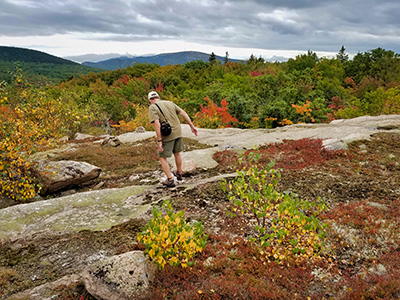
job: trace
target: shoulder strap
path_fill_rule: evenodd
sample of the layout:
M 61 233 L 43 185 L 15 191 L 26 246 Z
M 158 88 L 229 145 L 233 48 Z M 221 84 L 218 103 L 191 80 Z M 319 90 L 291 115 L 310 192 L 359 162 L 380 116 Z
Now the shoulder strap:
M 166 120 L 166 118 L 163 112 L 160 107 L 157 103 L 154 103 L 158 108 L 162 114 L 165 120 Z

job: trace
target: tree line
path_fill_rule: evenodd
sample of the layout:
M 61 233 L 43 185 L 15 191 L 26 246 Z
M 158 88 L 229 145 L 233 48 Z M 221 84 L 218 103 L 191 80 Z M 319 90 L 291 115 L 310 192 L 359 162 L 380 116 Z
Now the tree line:
M 194 61 L 181 65 L 160 66 L 156 64 L 138 63 L 127 68 L 66 78 L 59 84 L 50 84 L 45 77 L 32 77 L 18 67 L 11 77 L 10 82 L 0 81 L 0 194 L 18 201 L 25 201 L 31 198 L 39 186 L 35 181 L 33 165 L 27 158 L 30 153 L 52 145 L 63 135 L 73 136 L 76 132 L 101 133 L 106 129 L 118 132 L 132 131 L 140 125 L 151 131 L 147 109 L 148 105 L 147 94 L 150 90 L 156 90 L 163 99 L 171 100 L 191 114 L 196 126 L 207 128 L 236 127 L 243 128 L 268 128 L 298 123 L 316 123 L 327 122 L 339 118 L 349 118 L 367 115 L 400 114 L 400 65 L 399 54 L 379 48 L 363 53 L 359 53 L 350 60 L 343 47 L 334 58 L 320 58 L 311 51 L 284 62 L 267 62 L 252 55 L 246 62 L 238 63 L 229 61 L 227 52 L 225 63 L 212 59 L 208 62 Z
M 227 52 L 226 62 L 222 63 L 210 57 L 210 62 L 194 61 L 181 65 L 160 66 L 156 64 L 136 64 L 123 69 L 82 76 L 72 79 L 52 88 L 52 92 L 59 97 L 66 93 L 76 93 L 75 101 L 78 106 L 86 105 L 95 106 L 110 120 L 128 122 L 138 117 L 137 108 L 147 105 L 146 93 L 153 88 L 165 99 L 173 101 L 193 115 L 197 116 L 200 122 L 214 127 L 222 126 L 232 126 L 245 128 L 264 127 L 272 127 L 301 122 L 327 122 L 336 118 L 350 118 L 364 115 L 397 114 L 400 110 L 400 65 L 399 54 L 379 48 L 363 53 L 359 53 L 350 59 L 343 46 L 335 58 L 319 58 L 315 52 L 309 51 L 285 62 L 268 62 L 252 55 L 245 63 L 234 63 L 229 61 Z M 206 111 L 214 110 L 214 117 L 222 119 L 216 110 L 221 109 L 226 102 L 227 112 L 237 121 L 225 124 L 201 122 L 206 117 L 211 117 Z

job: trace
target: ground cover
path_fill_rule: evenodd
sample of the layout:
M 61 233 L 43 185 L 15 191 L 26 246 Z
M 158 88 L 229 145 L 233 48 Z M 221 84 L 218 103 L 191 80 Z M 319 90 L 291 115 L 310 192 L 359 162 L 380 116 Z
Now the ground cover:
M 203 222 L 205 230 L 209 236 L 208 244 L 203 252 L 197 255 L 193 266 L 187 268 L 167 267 L 156 274 L 156 279 L 148 294 L 141 296 L 145 299 L 371 299 L 398 299 L 400 295 L 400 188 L 400 134 L 392 132 L 376 134 L 368 141 L 353 142 L 346 151 L 326 152 L 321 148 L 318 140 L 287 141 L 281 144 L 259 147 L 260 163 L 267 163 L 271 158 L 277 162 L 274 167 L 282 169 L 278 189 L 283 192 L 296 194 L 308 202 L 324 196 L 329 209 L 319 217 L 330 225 L 327 231 L 324 250 L 320 258 L 298 261 L 266 261 L 248 237 L 251 232 L 251 222 L 246 216 L 228 217 L 225 212 L 231 205 L 219 182 L 204 183 L 186 192 L 178 188 L 169 191 L 175 210 L 184 210 L 188 221 L 193 219 Z M 0 245 L 0 291 L 3 297 L 80 271 L 91 261 L 98 258 L 144 248 L 136 241 L 137 234 L 146 222 L 135 220 L 115 227 L 105 232 L 92 232 L 88 231 L 51 238 L 33 239 Z M 103 152 L 97 156 L 105 158 L 102 167 L 112 174 L 103 186 L 129 184 L 130 169 L 140 172 L 151 172 L 152 168 L 158 168 L 157 161 L 150 157 L 133 162 L 134 158 L 154 146 L 154 141 L 149 140 L 136 147 L 142 150 L 134 153 L 134 148 L 104 148 L 106 152 L 117 151 L 109 157 L 117 157 L 123 167 L 118 169 L 106 164 L 108 160 Z M 239 156 L 233 150 L 216 153 L 218 168 L 196 175 L 186 180 L 196 182 L 200 178 L 221 173 L 229 173 L 239 167 Z M 92 299 L 81 283 L 74 286 L 60 286 L 54 292 L 61 299 Z M 101 160 L 96 161 L 94 151 L 87 151 L 87 159 L 100 164 Z M 152 201 L 166 191 L 155 192 L 146 196 Z M 145 171 L 142 166 L 144 161 L 150 162 Z M 64 155 L 56 159 L 67 159 Z M 70 159 L 76 158 L 71 154 Z

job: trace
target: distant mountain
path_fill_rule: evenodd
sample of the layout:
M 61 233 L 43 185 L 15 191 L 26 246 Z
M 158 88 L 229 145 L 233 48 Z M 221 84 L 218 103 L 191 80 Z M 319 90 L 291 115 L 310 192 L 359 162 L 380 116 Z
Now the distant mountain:
M 63 58 L 66 59 L 79 63 L 86 62 L 84 61 L 93 62 L 98 62 L 106 60 L 113 58 L 121 57 L 123 55 L 116 53 L 110 53 L 106 54 L 86 54 L 74 56 L 68 56 Z
M 289 58 L 281 56 L 274 56 L 276 55 L 272 56 L 271 58 L 267 59 L 266 60 L 270 62 L 284 62 L 288 61 Z
M 0 46 L 0 60 L 3 61 L 14 62 L 18 61 L 20 62 L 43 63 L 48 63 L 66 65 L 79 65 L 79 64 L 71 61 L 45 53 L 40 51 L 22 48 L 12 47 Z
M 10 73 L 16 72 L 16 64 L 28 78 L 36 82 L 55 83 L 83 74 L 87 74 L 91 72 L 97 73 L 103 71 L 102 70 L 84 66 L 78 63 L 55 56 L 39 51 L 29 49 L 13 47 L 0 46 L 0 82 L 5 81 L 10 83 L 11 77 Z
M 160 54 L 152 56 L 125 57 L 121 57 L 109 59 L 104 61 L 96 62 L 83 62 L 82 64 L 86 66 L 94 67 L 107 70 L 113 70 L 119 68 L 125 68 L 132 65 L 137 62 L 142 63 L 154 63 L 158 64 L 162 66 L 167 65 L 184 64 L 188 62 L 193 61 L 199 60 L 207 62 L 209 61 L 210 54 L 200 52 L 192 51 L 185 51 L 181 52 Z M 216 56 L 216 60 L 224 61 L 226 57 Z M 238 62 L 241 60 L 232 59 L 228 59 L 234 62 Z

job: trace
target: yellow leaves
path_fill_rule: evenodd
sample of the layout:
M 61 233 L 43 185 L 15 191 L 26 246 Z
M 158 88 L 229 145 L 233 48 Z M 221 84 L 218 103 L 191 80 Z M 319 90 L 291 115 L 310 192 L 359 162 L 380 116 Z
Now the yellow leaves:
M 154 258 L 155 257 L 155 253 L 154 249 L 150 249 L 152 250 L 149 250 L 148 255 L 151 257 L 149 258 Z
M 18 85 L 18 89 L 10 85 L 0 90 L 0 128 L 0 175 L 2 181 L 0 184 L 0 193 L 5 194 L 18 201 L 25 201 L 34 196 L 37 186 L 31 177 L 30 172 L 32 165 L 25 160 L 25 157 L 40 147 L 45 147 L 51 145 L 54 140 L 62 135 L 65 125 L 69 124 L 65 117 L 64 112 L 69 110 L 65 105 L 61 99 L 48 99 L 45 92 L 31 87 Z M 70 115 L 76 119 L 80 119 L 80 113 L 74 112 Z M 18 77 L 17 82 L 24 82 L 23 77 Z
M 247 217 L 252 217 L 251 223 L 255 225 L 255 230 L 258 236 L 250 241 L 257 243 L 259 248 L 261 257 L 267 261 L 275 260 L 281 263 L 287 260 L 300 258 L 304 259 L 311 258 L 320 253 L 323 244 L 317 233 L 323 231 L 323 224 L 315 217 L 314 212 L 324 210 L 316 204 L 305 204 L 295 196 L 280 193 L 277 189 L 278 178 L 281 177 L 279 171 L 272 169 L 273 163 L 264 169 L 260 169 L 256 166 L 251 165 L 248 169 L 238 170 L 237 172 L 239 176 L 231 183 L 232 187 L 228 194 L 228 199 L 232 204 L 231 209 L 234 213 L 239 212 Z M 310 215 L 304 212 L 311 211 Z
M 202 235 L 202 227 L 200 223 L 190 226 L 180 218 L 183 212 L 173 213 L 172 206 L 166 201 L 163 206 L 167 213 L 164 217 L 155 207 L 153 210 L 154 219 L 150 220 L 143 232 L 138 235 L 138 241 L 144 243 L 146 249 L 145 253 L 157 264 L 160 269 L 164 268 L 165 264 L 168 263 L 171 265 L 179 265 L 182 267 L 187 267 L 189 259 L 193 257 L 197 252 L 201 252 L 205 244 L 206 237 Z M 195 235 L 194 226 L 198 227 L 197 234 Z
M 177 264 L 179 261 L 177 257 L 173 257 L 170 259 L 170 263 L 173 265 Z
M 179 225 L 181 221 L 181 220 L 178 216 L 173 223 L 172 221 L 172 224 L 177 225 Z

